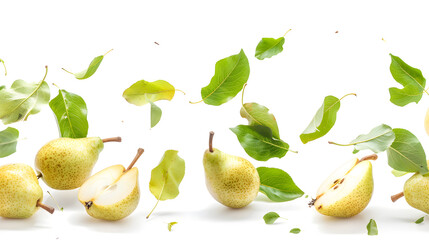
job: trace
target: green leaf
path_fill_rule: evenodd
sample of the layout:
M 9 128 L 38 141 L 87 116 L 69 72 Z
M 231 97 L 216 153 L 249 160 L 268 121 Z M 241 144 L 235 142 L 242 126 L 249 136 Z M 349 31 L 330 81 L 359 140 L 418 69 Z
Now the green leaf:
M 420 218 L 415 221 L 416 224 L 419 224 L 423 222 L 424 220 L 424 216 Z
M 4 130 L 0 132 L 0 158 L 6 157 L 16 152 L 16 147 L 19 135 L 19 131 L 18 130 L 14 128 L 9 127 Z
M 400 89 L 393 87 L 389 89 L 390 95 L 390 101 L 394 104 L 402 107 L 412 102 L 418 103 L 422 97 L 425 87 L 426 81 L 419 69 L 411 67 L 398 57 L 390 54 L 391 58 L 390 72 L 395 80 L 399 83 L 405 87 Z
M 4 68 L 5 74 L 6 77 L 7 75 L 7 71 L 4 60 L 0 59 L 0 61 L 2 64 Z
M 322 105 L 318 110 L 312 120 L 307 127 L 300 136 L 301 141 L 305 144 L 310 141 L 317 139 L 327 134 L 334 125 L 336 121 L 336 117 L 337 113 L 340 108 L 340 101 L 345 97 L 352 94 L 348 94 L 343 97 L 339 99 L 333 96 L 326 96 Z
M 151 102 L 150 101 L 151 107 L 151 128 L 152 128 L 157 125 L 157 124 L 160 120 L 162 115 L 162 111 L 158 106 Z
M 263 217 L 264 220 L 266 224 L 272 224 L 279 218 L 281 217 L 275 212 L 270 212 L 266 214 Z
M 207 86 L 201 89 L 201 93 L 202 99 L 206 104 L 217 106 L 227 102 L 236 96 L 240 92 L 244 85 L 247 81 L 249 77 L 250 72 L 250 68 L 248 60 L 243 50 L 241 50 L 239 54 L 233 55 L 218 61 L 215 66 L 215 73 L 210 82 Z
M 49 102 L 50 98 L 50 92 L 49 87 L 45 80 L 47 73 L 47 66 L 46 68 L 46 72 L 43 80 L 38 83 L 28 83 L 22 80 L 15 80 L 9 89 L 5 88 L 0 88 L 0 118 L 4 124 L 8 124 L 16 122 L 23 120 L 25 121 L 31 115 L 37 114 L 41 109 L 41 107 Z
M 158 166 L 153 169 L 151 173 L 151 179 L 149 184 L 149 188 L 151 192 L 155 197 L 158 201 L 154 208 L 151 212 L 147 217 L 149 217 L 156 207 L 159 201 L 162 201 L 176 198 L 179 193 L 179 186 L 184 176 L 185 172 L 185 163 L 183 159 L 178 156 L 178 151 L 172 150 L 167 150 L 161 160 Z
M 68 71 L 63 68 L 63 70 L 69 73 L 74 75 L 76 79 L 81 80 L 86 79 L 92 76 L 97 70 L 101 63 L 104 58 L 104 56 L 114 49 L 112 49 L 103 55 L 98 56 L 93 59 L 89 65 L 88 68 L 78 73 L 73 73 Z
M 179 222 L 172 222 L 168 223 L 168 229 L 171 233 L 172 227 L 172 226 L 178 223 Z
M 294 234 L 298 234 L 302 231 L 298 228 L 294 228 L 290 230 L 290 233 Z
M 283 45 L 285 41 L 285 37 L 281 37 L 277 39 L 271 38 L 262 38 L 262 39 L 258 44 L 256 48 L 255 55 L 256 59 L 262 60 L 266 58 L 271 58 L 271 57 L 280 53 L 283 51 Z
M 58 126 L 62 137 L 73 138 L 83 138 L 87 137 L 88 130 L 87 111 L 87 107 L 85 102 L 79 95 L 60 89 L 58 95 L 49 102 L 49 105 L 56 117 Z
M 370 219 L 369 224 L 368 222 L 367 227 L 368 235 L 378 235 L 378 230 L 377 225 L 375 221 L 376 220 Z
M 245 118 L 249 121 L 249 125 L 253 126 L 256 125 L 260 125 L 268 127 L 271 129 L 273 137 L 277 139 L 280 139 L 279 131 L 275 116 L 274 118 L 274 115 L 269 113 L 269 109 L 264 106 L 257 103 L 244 103 L 240 111 L 240 115 L 244 118 Z
M 141 106 L 150 103 L 151 105 L 151 129 L 159 122 L 161 118 L 162 112 L 160 108 L 153 103 L 160 100 L 166 100 L 170 101 L 174 97 L 176 89 L 171 84 L 166 81 L 162 80 L 158 80 L 153 82 L 148 82 L 144 80 L 140 80 L 132 85 L 124 91 L 123 96 L 128 102 L 137 106 Z
M 400 171 L 393 169 L 392 169 L 391 173 L 396 177 L 400 177 L 405 175 L 409 173 L 407 172 Z
M 244 149 L 248 155 L 256 160 L 262 161 L 266 161 L 270 159 L 275 157 L 282 158 L 287 153 L 289 149 L 289 145 L 281 140 L 274 139 L 272 135 L 271 129 L 267 127 L 259 125 L 253 126 L 239 125 L 234 128 L 229 129 L 234 133 L 235 133 L 241 145 Z
M 339 144 L 332 142 L 328 142 L 331 144 L 335 144 L 341 146 L 350 146 L 354 145 L 354 149 L 353 153 L 357 153 L 361 150 L 369 149 L 375 153 L 383 152 L 391 145 L 395 138 L 395 136 L 390 126 L 383 124 L 372 129 L 368 134 L 364 134 L 360 135 L 355 139 L 348 144 Z
M 429 172 L 427 167 L 426 156 L 423 148 L 417 137 L 407 130 L 403 129 L 396 128 L 392 130 L 396 136 L 394 141 L 391 145 L 387 150 L 388 164 L 394 169 L 399 171 L 408 172 L 418 172 L 423 175 Z
M 271 200 L 275 202 L 281 202 L 290 201 L 300 197 L 305 193 L 299 188 L 298 188 L 289 175 L 281 169 L 264 167 L 258 167 L 257 169 L 260 179 L 260 191 L 264 194 Z

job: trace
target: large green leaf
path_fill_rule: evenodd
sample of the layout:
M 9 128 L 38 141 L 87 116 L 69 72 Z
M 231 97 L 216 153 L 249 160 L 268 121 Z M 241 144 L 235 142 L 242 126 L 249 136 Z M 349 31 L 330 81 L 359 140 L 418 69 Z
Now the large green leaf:
M 429 172 L 427 167 L 426 156 L 423 148 L 417 137 L 407 130 L 403 129 L 395 128 L 393 131 L 395 135 L 395 140 L 387 150 L 388 164 L 394 169 L 399 171 L 408 172 L 418 172 L 422 174 L 425 174 Z
M 151 173 L 151 177 L 149 185 L 149 189 L 158 201 L 162 201 L 176 198 L 179 193 L 179 186 L 184 176 L 185 172 L 185 163 L 183 159 L 178 156 L 178 151 L 172 150 L 167 150 L 161 160 L 158 166 L 153 169 Z M 156 204 L 154 208 L 155 210 Z M 152 211 L 149 215 L 154 211 Z
M 140 80 L 132 85 L 124 91 L 123 96 L 128 102 L 135 105 L 140 106 L 150 103 L 151 105 L 151 127 L 153 127 L 161 120 L 162 111 L 159 107 L 154 104 L 155 101 L 164 100 L 170 101 L 174 96 L 176 89 L 169 83 L 163 80 L 159 80 L 152 82 L 148 82 L 144 80 Z
M 280 53 L 283 51 L 283 45 L 285 41 L 285 37 L 281 37 L 277 39 L 271 38 L 262 38 L 262 39 L 258 44 L 256 48 L 255 55 L 256 59 L 262 60 L 266 58 L 271 58 L 271 57 Z
M 28 83 L 22 80 L 15 80 L 9 89 L 0 87 L 0 118 L 4 124 L 8 124 L 16 122 L 23 120 L 25 121 L 31 115 L 37 114 L 41 109 L 41 107 L 49 102 L 50 98 L 50 92 L 49 87 L 45 80 L 47 72 L 47 67 L 46 72 L 43 80 L 38 83 Z
M 289 145 L 281 140 L 273 138 L 272 134 L 271 129 L 265 126 L 260 125 L 250 126 L 243 125 L 239 125 L 234 128 L 230 128 L 231 131 L 235 133 L 241 145 L 244 149 L 248 155 L 256 160 L 262 161 L 266 161 L 270 159 L 275 157 L 282 158 L 289 150 Z
M 243 50 L 241 50 L 238 54 L 227 57 L 218 61 L 215 66 L 215 73 L 210 82 L 207 86 L 201 89 L 201 93 L 202 99 L 206 104 L 218 106 L 229 101 L 229 100 L 233 98 L 240 92 L 244 85 L 247 81 L 249 77 L 250 72 L 250 68 L 248 60 Z
M 0 158 L 2 158 L 10 155 L 16 152 L 16 147 L 19 135 L 19 131 L 18 130 L 14 128 L 9 127 L 4 130 L 0 132 Z
M 280 169 L 274 168 L 262 167 L 258 167 L 257 169 L 260 179 L 260 192 L 264 193 L 270 200 L 277 202 L 281 202 L 290 201 L 300 197 L 305 193 L 298 187 L 296 185 L 292 179 L 287 173 Z
M 270 128 L 272 132 L 273 137 L 279 139 L 280 139 L 279 131 L 276 119 L 273 114 L 269 113 L 269 109 L 262 105 L 255 103 L 244 103 L 240 111 L 240 115 L 244 118 L 245 118 L 249 121 L 249 125 L 262 125 Z
M 78 73 L 73 73 L 63 68 L 63 70 L 64 70 L 69 73 L 74 75 L 76 79 L 81 80 L 86 79 L 92 76 L 97 70 L 100 65 L 106 54 L 113 50 L 114 49 L 110 50 L 106 53 L 103 55 L 98 56 L 93 59 L 89 65 L 88 68 Z
M 310 141 L 317 139 L 327 134 L 334 125 L 336 121 L 337 112 L 340 108 L 340 99 L 333 96 L 326 96 L 323 103 L 316 113 L 316 114 L 310 123 L 300 136 L 301 141 L 305 144 Z
M 0 59 L 0 64 L 1 62 L 4 68 L 5 74 L 6 77 L 7 75 L 7 71 L 6 66 L 4 60 Z
M 60 132 L 61 137 L 74 138 L 85 138 L 88 132 L 87 109 L 86 103 L 79 95 L 60 89 L 58 95 L 49 102 L 50 107 L 55 114 Z
M 402 90 L 394 87 L 389 89 L 390 95 L 391 96 L 390 101 L 396 105 L 400 106 L 404 106 L 412 102 L 418 103 L 422 97 L 423 92 L 425 91 L 425 87 L 426 81 L 419 69 L 411 67 L 398 57 L 390 54 L 391 58 L 390 72 L 395 80 L 403 86 Z
M 361 150 L 368 149 L 376 153 L 383 152 L 391 145 L 395 138 L 395 135 L 391 127 L 385 124 L 382 124 L 372 129 L 368 134 L 364 134 L 360 135 L 355 139 L 348 144 L 341 144 L 330 142 L 328 143 L 335 144 L 341 146 L 349 146 L 354 145 L 355 148 L 354 151 L 355 154 Z

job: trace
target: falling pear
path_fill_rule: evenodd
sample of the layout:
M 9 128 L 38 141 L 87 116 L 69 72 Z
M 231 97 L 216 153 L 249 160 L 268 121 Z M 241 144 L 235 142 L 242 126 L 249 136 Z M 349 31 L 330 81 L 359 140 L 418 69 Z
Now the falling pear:
M 233 208 L 241 208 L 246 206 L 252 202 L 256 197 L 259 191 L 260 179 L 257 171 L 253 165 L 246 159 L 224 153 L 219 150 L 212 147 L 214 133 L 210 131 L 209 148 L 204 152 L 203 163 L 205 171 L 206 185 L 212 196 L 219 202 L 226 206 Z
M 42 178 L 45 183 L 51 188 L 61 190 L 68 190 L 80 187 L 90 175 L 94 166 L 98 159 L 99 153 L 103 150 L 105 142 L 121 142 L 121 137 L 102 139 L 98 137 L 90 137 L 88 138 L 73 139 L 71 138 L 59 138 L 51 141 L 42 147 L 36 155 L 35 164 L 38 178 Z
M 317 197 L 311 201 L 309 205 L 315 207 L 318 212 L 324 215 L 338 217 L 351 217 L 358 214 L 366 208 L 372 196 L 373 190 L 373 185 L 372 164 L 369 160 L 377 160 L 377 155 L 373 154 L 361 159 L 356 158 L 346 163 L 335 171 L 322 183 L 317 192 Z
M 80 188 L 78 194 L 79 201 L 84 205 L 87 212 L 92 217 L 105 220 L 114 221 L 122 219 L 130 215 L 136 208 L 139 202 L 140 194 L 138 180 L 138 169 L 134 165 L 138 159 L 143 153 L 143 149 L 139 147 L 137 154 L 126 170 L 122 165 L 114 165 L 103 170 L 90 177 Z

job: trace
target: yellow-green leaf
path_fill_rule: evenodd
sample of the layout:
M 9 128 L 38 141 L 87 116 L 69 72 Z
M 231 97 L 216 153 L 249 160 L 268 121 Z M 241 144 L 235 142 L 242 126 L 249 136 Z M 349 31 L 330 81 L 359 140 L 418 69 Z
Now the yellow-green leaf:
M 100 65 L 106 54 L 113 50 L 114 49 L 110 50 L 106 53 L 103 55 L 98 56 L 93 59 L 89 65 L 88 68 L 78 73 L 73 73 L 63 68 L 63 70 L 69 73 L 74 75 L 76 79 L 81 80 L 86 79 L 90 77 L 96 72 Z
M 123 96 L 128 102 L 135 105 L 140 106 L 147 104 L 151 102 L 155 102 L 161 100 L 171 100 L 174 96 L 175 92 L 175 88 L 169 83 L 163 80 L 159 80 L 152 82 L 148 82 L 144 80 L 140 80 L 132 85 L 124 91 Z

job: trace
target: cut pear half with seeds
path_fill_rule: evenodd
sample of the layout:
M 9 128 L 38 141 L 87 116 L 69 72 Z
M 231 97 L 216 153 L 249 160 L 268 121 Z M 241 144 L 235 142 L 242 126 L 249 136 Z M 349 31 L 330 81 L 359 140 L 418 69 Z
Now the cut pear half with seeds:
M 115 165 L 107 168 L 97 173 L 88 179 L 82 186 L 79 191 L 78 196 L 79 201 L 84 205 L 86 210 L 89 215 L 95 218 L 100 219 L 113 221 L 122 219 L 130 215 L 136 208 L 139 202 L 140 196 L 138 181 L 138 169 L 132 167 L 144 151 L 140 148 L 136 156 L 130 166 L 126 169 L 121 165 Z
M 323 182 L 317 193 L 317 197 L 309 204 L 314 206 L 318 212 L 324 215 L 338 217 L 351 217 L 358 214 L 366 208 L 372 196 L 373 190 L 373 185 L 372 166 L 371 162 L 366 160 L 376 160 L 378 156 L 374 154 L 369 156 L 365 157 L 360 160 L 356 158 L 346 163 L 329 176 L 328 179 Z

